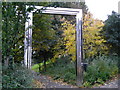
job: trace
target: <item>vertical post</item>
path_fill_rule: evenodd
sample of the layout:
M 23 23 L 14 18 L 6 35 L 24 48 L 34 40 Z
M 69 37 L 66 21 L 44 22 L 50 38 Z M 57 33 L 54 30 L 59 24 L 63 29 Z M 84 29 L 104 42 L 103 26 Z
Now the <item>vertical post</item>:
M 27 68 L 27 63 L 28 55 L 27 57 L 28 49 L 27 51 L 28 46 L 28 42 L 27 41 L 28 37 L 26 36 L 28 36 L 28 32 L 27 28 L 28 26 L 28 22 L 26 20 L 25 25 L 25 33 L 24 46 L 24 64 Z
M 77 51 L 76 49 L 77 55 L 77 59 L 76 57 L 77 60 L 76 61 L 77 65 L 76 63 L 77 67 L 76 69 L 78 70 L 76 70 L 77 72 L 77 84 L 78 86 L 82 86 L 83 80 L 83 74 L 82 63 L 81 63 L 83 59 L 83 55 L 82 52 L 83 54 L 82 49 L 82 9 L 76 16 L 76 45 Z
M 29 34 L 28 39 L 29 37 L 28 42 L 28 68 L 31 68 L 32 56 L 32 26 L 31 28 L 33 19 L 33 13 L 31 13 L 33 12 L 29 13 L 29 18 L 30 16 L 29 23 L 29 31 L 28 29 L 29 33 L 28 36 Z
M 29 18 L 26 22 L 25 25 L 25 34 L 24 47 L 24 63 L 27 68 L 31 68 L 32 52 L 32 27 L 31 29 L 32 23 L 33 13 L 31 12 L 29 13 L 27 13 Z M 26 8 L 28 7 L 27 5 Z

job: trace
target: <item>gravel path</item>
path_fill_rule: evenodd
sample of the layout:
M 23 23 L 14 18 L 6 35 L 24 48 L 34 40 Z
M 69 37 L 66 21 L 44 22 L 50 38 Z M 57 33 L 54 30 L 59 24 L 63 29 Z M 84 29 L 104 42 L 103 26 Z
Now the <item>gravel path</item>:
M 44 86 L 41 88 L 79 88 L 76 86 L 68 85 L 68 84 L 61 82 L 56 82 L 50 78 L 50 77 L 39 74 L 38 75 L 34 72 L 33 71 L 35 80 L 37 80 L 43 84 L 42 86 Z M 108 82 L 103 85 L 98 87 L 93 87 L 96 88 L 118 88 L 118 81 L 120 85 L 120 80 L 115 79 L 115 80 L 112 81 L 108 83 Z

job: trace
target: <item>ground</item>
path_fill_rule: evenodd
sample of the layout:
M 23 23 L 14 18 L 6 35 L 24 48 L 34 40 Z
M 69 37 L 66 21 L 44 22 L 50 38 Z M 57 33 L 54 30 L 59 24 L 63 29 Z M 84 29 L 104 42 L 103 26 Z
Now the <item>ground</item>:
M 63 83 L 62 81 L 58 81 L 52 80 L 52 78 L 48 76 L 43 75 L 35 73 L 36 72 L 33 72 L 34 74 L 35 81 L 37 89 L 38 88 L 79 88 L 79 87 L 71 85 L 66 84 L 68 83 Z M 108 81 L 103 85 L 95 87 L 92 88 L 118 88 L 118 80 L 119 79 L 115 78 L 112 80 Z M 119 81 L 120 83 L 120 80 Z
M 117 80 L 119 79 L 114 79 L 116 80 L 109 81 L 105 83 L 105 84 L 98 87 L 93 87 L 96 88 L 118 88 L 118 82 L 119 82 L 120 82 L 120 79 L 119 81 Z
M 52 78 L 51 77 L 39 74 L 40 75 L 34 74 L 35 81 L 38 83 L 38 82 L 42 84 L 38 84 L 40 85 L 40 88 L 79 88 L 77 86 L 69 85 L 66 83 L 62 83 L 64 82 L 52 80 Z M 37 85 L 37 87 L 38 87 L 38 86 Z

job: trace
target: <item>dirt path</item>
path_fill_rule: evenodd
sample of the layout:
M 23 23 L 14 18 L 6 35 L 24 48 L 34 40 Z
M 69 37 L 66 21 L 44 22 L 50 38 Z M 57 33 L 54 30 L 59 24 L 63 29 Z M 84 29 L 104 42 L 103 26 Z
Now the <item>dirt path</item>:
M 118 88 L 118 80 L 114 80 L 116 81 L 113 81 L 109 83 L 99 87 L 102 88 Z
M 113 78 L 112 79 L 107 81 L 105 84 L 98 87 L 94 87 L 97 88 L 119 88 L 120 90 L 120 77 L 119 79 L 120 75 L 119 73 L 118 75 Z
M 39 74 L 40 75 L 34 74 L 35 81 L 36 80 L 38 80 L 41 84 L 42 82 L 42 87 L 39 88 L 79 88 L 76 86 L 68 85 L 68 84 L 61 82 L 56 82 L 50 78 L 50 77 Z
M 52 79 L 51 77 L 42 75 L 40 74 L 36 75 L 38 74 L 34 72 L 34 76 L 35 80 L 36 80 L 42 84 L 42 87 L 41 86 L 39 87 L 38 85 L 38 88 L 78 88 L 77 86 L 68 85 L 68 84 L 61 82 L 57 82 L 53 80 Z M 118 88 L 118 80 L 116 79 L 112 81 L 110 81 L 101 86 L 97 87 L 92 87 L 95 88 Z M 119 81 L 120 83 L 120 80 Z
M 97 87 L 93 87 L 96 88 L 118 88 L 118 82 L 120 82 L 120 80 L 116 80 L 118 79 L 114 80 L 108 83 L 105 83 L 104 85 Z

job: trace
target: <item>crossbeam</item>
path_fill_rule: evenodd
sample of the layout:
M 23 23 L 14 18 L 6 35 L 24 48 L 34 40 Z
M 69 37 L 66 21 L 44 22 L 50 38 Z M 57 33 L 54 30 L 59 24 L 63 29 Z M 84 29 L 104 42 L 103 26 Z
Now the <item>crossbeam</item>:
M 56 11 L 52 10 L 54 11 L 48 10 L 42 10 L 41 9 L 42 13 L 47 14 L 52 14 L 65 15 L 75 15 L 79 12 L 74 12 L 62 11 Z
M 41 13 L 46 14 L 53 14 L 66 15 L 76 15 L 82 11 L 81 9 L 65 8 L 64 8 L 56 7 L 58 8 L 52 7 L 47 7 L 39 6 L 35 6 L 35 9 L 31 12 L 34 12 L 38 10 L 42 11 L 41 12 Z M 29 7 L 28 5 L 27 8 Z
M 81 9 L 68 8 L 55 7 L 49 7 L 39 6 L 35 6 L 36 10 L 37 9 L 50 10 L 63 11 L 68 11 L 73 12 L 71 11 L 75 12 L 79 12 Z
M 32 56 L 32 28 L 29 28 L 32 26 L 33 14 L 35 12 L 38 10 L 40 10 L 41 13 L 46 14 L 51 14 L 66 15 L 75 15 L 76 17 L 76 50 L 77 58 L 76 56 L 77 60 L 76 58 L 77 65 L 76 63 L 77 69 L 76 67 L 77 75 L 77 85 L 80 86 L 82 85 L 83 79 L 82 60 L 83 62 L 82 46 L 82 10 L 80 9 L 67 8 L 63 8 L 57 7 L 58 8 L 52 7 L 47 7 L 39 6 L 35 6 L 35 9 L 32 11 L 28 13 L 29 18 L 25 24 L 25 33 L 24 48 L 24 63 L 26 67 L 31 68 Z M 26 9 L 30 7 L 28 6 L 26 6 Z

